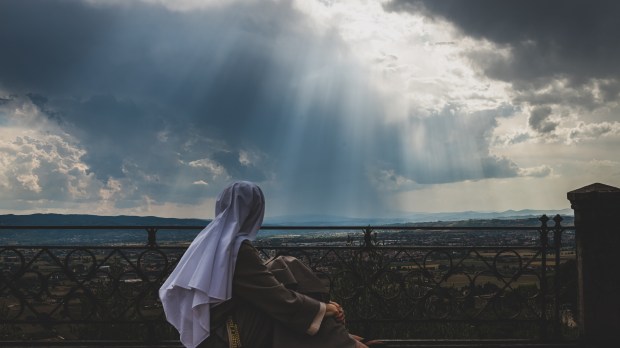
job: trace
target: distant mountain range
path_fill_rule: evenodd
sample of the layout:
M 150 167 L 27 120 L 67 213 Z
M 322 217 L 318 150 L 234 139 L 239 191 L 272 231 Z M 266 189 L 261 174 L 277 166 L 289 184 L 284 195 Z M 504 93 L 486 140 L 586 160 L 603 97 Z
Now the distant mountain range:
M 106 226 L 206 226 L 211 220 L 197 219 L 164 218 L 151 216 L 127 216 L 123 215 L 117 216 L 104 216 L 80 214 L 71 214 L 67 215 L 59 214 L 42 214 L 20 215 L 6 214 L 8 215 L 0 215 L 0 225 L 9 226 Z
M 544 214 L 550 217 L 560 213 L 565 219 L 562 225 L 572 225 L 573 219 L 572 209 L 555 211 L 526 210 L 498 212 L 422 213 L 404 215 L 399 217 L 383 218 L 354 218 L 320 215 L 309 215 L 274 217 L 265 219 L 264 226 L 376 226 L 428 225 L 451 226 L 535 226 L 539 224 L 538 218 Z M 196 229 L 185 230 L 163 229 L 157 233 L 157 242 L 185 243 L 191 241 L 211 220 L 166 218 L 150 216 L 110 216 L 45 214 L 19 215 L 0 215 L 0 226 L 147 226 L 196 226 Z M 106 244 L 147 243 L 147 231 L 131 229 L 94 230 L 90 229 L 40 229 L 34 228 L 25 230 L 19 229 L 0 229 L 0 245 L 93 245 Z M 266 230 L 261 232 L 261 237 L 290 233 L 290 231 L 278 230 Z
M 356 218 L 326 215 L 293 215 L 265 218 L 264 225 L 312 225 L 316 226 L 335 225 L 384 225 L 429 222 L 504 219 L 517 219 L 539 217 L 545 214 L 551 218 L 557 214 L 564 216 L 573 216 L 573 209 L 544 211 L 540 210 L 511 210 L 500 212 L 477 212 L 473 211 L 438 213 L 409 213 L 391 217 L 379 218 Z M 205 226 L 211 221 L 206 219 L 174 218 L 166 218 L 151 216 L 104 216 L 80 214 L 42 214 L 20 215 L 9 214 L 0 216 L 0 226 L 88 226 Z
M 182 243 L 191 241 L 210 220 L 165 218 L 149 216 L 144 217 L 134 216 L 107 216 L 85 215 L 40 214 L 24 215 L 11 215 L 0 215 L 0 226 L 130 226 L 195 226 L 199 228 L 188 230 L 160 230 L 157 234 L 157 242 L 163 242 Z M 146 230 L 124 229 L 99 230 L 85 229 L 34 229 L 25 230 L 15 229 L 0 229 L 0 245 L 95 245 L 108 244 L 117 245 L 130 243 L 135 244 L 145 244 L 148 236 Z

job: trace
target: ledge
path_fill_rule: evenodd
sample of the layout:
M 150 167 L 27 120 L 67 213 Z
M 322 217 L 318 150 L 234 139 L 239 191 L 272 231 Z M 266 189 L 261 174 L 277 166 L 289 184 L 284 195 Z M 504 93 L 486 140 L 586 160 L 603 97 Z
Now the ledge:
M 409 340 L 387 339 L 382 341 L 386 344 L 380 347 L 406 348 L 440 348 L 444 347 L 449 348 L 471 348 L 478 347 L 501 348 L 576 348 L 580 347 L 579 342 L 575 341 L 559 342 L 550 342 L 546 343 L 527 340 Z M 120 341 L 118 342 L 103 341 L 79 342 L 45 342 L 3 341 L 2 346 L 6 348 L 21 348 L 30 347 L 34 348 L 49 347 L 63 347 L 86 348 L 105 347 L 128 348 L 144 348 L 148 347 L 163 348 L 184 348 L 179 342 L 162 342 L 150 345 L 145 343 Z
M 535 342 L 528 340 L 400 340 L 394 339 L 396 340 L 384 340 L 387 347 L 402 348 L 412 347 L 419 348 L 439 348 L 443 347 L 458 348 L 490 347 L 519 348 L 574 348 L 579 347 L 579 343 L 574 341 L 546 343 L 540 342 Z

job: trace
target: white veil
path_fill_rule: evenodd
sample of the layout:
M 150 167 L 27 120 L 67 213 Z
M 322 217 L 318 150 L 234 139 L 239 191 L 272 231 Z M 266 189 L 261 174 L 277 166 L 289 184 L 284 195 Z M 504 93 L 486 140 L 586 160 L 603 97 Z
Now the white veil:
M 210 308 L 231 298 L 232 294 L 232 282 L 237 256 L 241 243 L 245 240 L 254 240 L 263 220 L 265 203 L 263 194 L 258 186 L 250 182 L 240 181 L 230 185 L 218 196 L 214 220 L 198 234 L 159 291 L 159 295 L 168 321 L 179 331 L 181 342 L 187 347 L 194 348 L 210 335 Z

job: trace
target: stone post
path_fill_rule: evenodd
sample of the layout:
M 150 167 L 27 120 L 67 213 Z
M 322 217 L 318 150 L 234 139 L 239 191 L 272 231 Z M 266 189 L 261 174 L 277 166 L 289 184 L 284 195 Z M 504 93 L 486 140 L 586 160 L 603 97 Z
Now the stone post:
M 579 297 L 579 312 L 578 321 L 581 342 L 587 347 L 609 346 L 609 342 L 620 342 L 620 188 L 596 183 L 567 193 L 568 198 L 574 211 L 575 217 Z

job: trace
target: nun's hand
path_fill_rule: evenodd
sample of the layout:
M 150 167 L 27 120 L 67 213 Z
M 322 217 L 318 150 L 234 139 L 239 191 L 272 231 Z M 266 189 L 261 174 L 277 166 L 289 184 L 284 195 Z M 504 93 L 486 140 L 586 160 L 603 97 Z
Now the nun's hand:
M 337 303 L 332 301 L 326 305 L 326 316 L 333 316 L 337 322 L 344 324 L 345 322 L 345 316 L 344 311 L 341 306 Z

